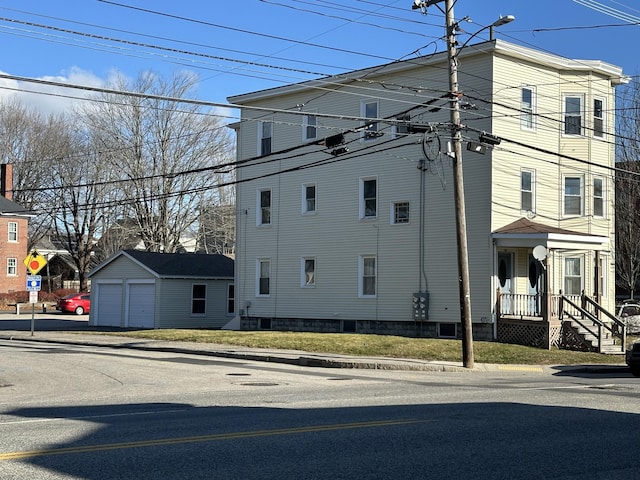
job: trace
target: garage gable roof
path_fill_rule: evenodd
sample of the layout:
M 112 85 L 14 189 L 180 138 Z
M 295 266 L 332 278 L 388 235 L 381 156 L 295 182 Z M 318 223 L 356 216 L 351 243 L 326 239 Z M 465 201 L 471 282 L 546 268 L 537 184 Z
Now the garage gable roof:
M 148 270 L 155 275 L 162 278 L 234 278 L 234 260 L 224 255 L 216 254 L 170 253 L 151 252 L 136 250 L 122 250 L 91 272 L 90 276 L 101 270 L 120 256 L 124 256 Z

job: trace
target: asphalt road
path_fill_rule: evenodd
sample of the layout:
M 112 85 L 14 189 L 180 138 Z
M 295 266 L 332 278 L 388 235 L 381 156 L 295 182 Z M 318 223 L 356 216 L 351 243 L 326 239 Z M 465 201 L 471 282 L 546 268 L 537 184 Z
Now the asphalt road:
M 449 373 L 327 369 L 221 359 L 182 354 L 24 342 L 1 341 L 0 346 L 0 478 L 5 479 L 372 479 L 585 479 L 638 478 L 637 435 L 640 425 L 640 382 L 625 369 L 609 374 L 577 374 L 570 371 L 553 375 L 516 369 L 497 372 Z

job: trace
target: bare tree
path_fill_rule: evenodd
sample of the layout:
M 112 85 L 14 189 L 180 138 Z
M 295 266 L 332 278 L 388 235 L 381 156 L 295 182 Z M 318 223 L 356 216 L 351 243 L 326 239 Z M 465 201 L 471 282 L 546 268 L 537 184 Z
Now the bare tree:
M 634 76 L 630 83 L 619 91 L 617 103 L 618 111 L 618 120 L 617 131 L 618 135 L 617 150 L 617 166 L 620 170 L 616 174 L 615 186 L 616 190 L 615 198 L 616 224 L 616 279 L 617 285 L 623 288 L 633 297 L 636 286 L 640 277 L 640 243 L 637 238 L 640 231 L 640 81 Z
M 216 166 L 228 162 L 232 154 L 231 136 L 219 117 L 205 111 L 199 106 L 178 101 L 183 98 L 190 98 L 197 83 L 197 77 L 189 73 L 179 73 L 166 80 L 146 71 L 133 82 L 129 82 L 123 77 L 117 77 L 111 88 L 125 92 L 134 92 L 141 95 L 102 94 L 98 102 L 83 111 L 84 122 L 90 130 L 94 143 L 103 153 L 102 160 L 120 175 L 120 183 L 117 187 L 122 193 L 122 205 L 126 205 L 130 211 L 122 214 L 135 220 L 137 231 L 147 251 L 177 252 L 181 247 L 181 237 L 197 225 L 198 213 L 203 205 L 212 205 L 216 192 Z

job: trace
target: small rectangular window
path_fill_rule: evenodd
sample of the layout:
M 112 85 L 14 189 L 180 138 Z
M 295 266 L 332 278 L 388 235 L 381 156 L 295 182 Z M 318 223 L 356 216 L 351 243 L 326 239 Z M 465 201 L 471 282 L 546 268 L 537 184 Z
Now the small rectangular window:
M 604 134 L 604 118 L 603 101 L 599 99 L 594 99 L 593 118 L 593 136 L 599 138 L 603 138 Z
M 369 101 L 367 102 L 363 102 L 361 108 L 361 116 L 367 119 L 377 119 L 379 115 L 378 110 L 378 101 Z M 363 139 L 373 139 L 379 137 L 379 126 L 378 122 L 372 122 L 364 121 L 363 125 L 365 128 L 363 134 Z
M 571 257 L 569 258 L 565 258 L 564 267 L 565 265 L 564 274 L 564 295 L 579 295 L 582 291 L 582 263 L 580 257 Z
M 259 125 L 259 155 L 268 155 L 272 153 L 272 137 L 273 123 L 269 121 L 262 121 Z
M 526 170 L 521 170 L 521 211 L 528 212 L 535 212 L 534 201 L 535 197 L 534 192 L 534 175 L 532 171 Z
M 207 288 L 206 284 L 194 284 L 192 287 L 192 307 L 191 314 L 206 314 L 206 292 Z
M 365 178 L 360 180 L 360 219 L 367 219 L 376 218 L 377 214 L 377 179 L 373 178 Z
M 524 129 L 530 130 L 534 128 L 534 90 L 529 87 L 523 87 L 521 93 L 521 128 Z
M 438 336 L 445 338 L 456 338 L 457 334 L 456 323 L 438 323 Z
M 7 276 L 17 276 L 17 258 L 7 258 Z
M 410 219 L 410 203 L 406 201 L 402 201 L 400 202 L 393 202 L 392 207 L 392 224 L 408 224 Z
M 302 258 L 302 281 L 301 283 L 303 287 L 311 287 L 315 286 L 316 276 L 316 262 L 315 258 Z
M 317 116 L 313 115 L 305 115 L 303 122 L 303 138 L 305 141 L 314 140 L 317 138 Z
M 271 224 L 271 189 L 265 189 L 263 190 L 259 190 L 258 192 L 257 225 L 267 225 Z
M 594 178 L 593 189 L 593 215 L 599 217 L 604 217 L 604 195 L 603 178 Z
M 16 222 L 8 222 L 8 241 L 11 242 L 17 242 L 18 240 L 18 223 Z
M 582 215 L 582 207 L 583 203 L 582 198 L 582 181 L 581 177 L 564 177 L 564 216 L 578 216 Z
M 578 96 L 565 96 L 564 119 L 564 134 L 569 135 L 581 135 L 583 126 L 582 117 L 582 98 Z
M 235 288 L 234 284 L 228 284 L 227 289 L 227 314 L 234 314 L 235 312 Z
M 302 188 L 302 214 L 312 213 L 316 211 L 316 184 L 305 184 Z
M 257 296 L 268 296 L 270 293 L 270 259 L 262 259 L 258 261 L 258 275 Z
M 363 297 L 375 297 L 376 293 L 376 279 L 377 277 L 376 256 L 362 256 L 360 268 L 361 273 L 360 290 L 360 295 Z

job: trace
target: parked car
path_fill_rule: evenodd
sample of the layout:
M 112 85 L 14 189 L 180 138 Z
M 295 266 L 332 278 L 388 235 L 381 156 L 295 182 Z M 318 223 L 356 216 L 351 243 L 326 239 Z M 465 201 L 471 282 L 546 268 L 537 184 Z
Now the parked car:
M 85 292 L 86 293 L 76 293 L 65 296 L 59 299 L 56 305 L 56 309 L 65 312 L 74 313 L 78 315 L 86 314 L 90 312 L 90 294 Z
M 630 367 L 631 371 L 634 376 L 640 376 L 640 340 L 636 340 L 626 352 L 626 364 Z
M 632 300 L 627 300 L 618 307 L 617 318 L 626 324 L 628 334 L 636 334 L 640 333 L 640 303 Z

